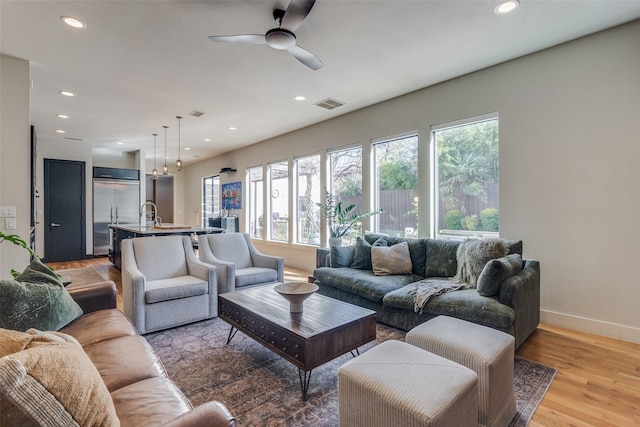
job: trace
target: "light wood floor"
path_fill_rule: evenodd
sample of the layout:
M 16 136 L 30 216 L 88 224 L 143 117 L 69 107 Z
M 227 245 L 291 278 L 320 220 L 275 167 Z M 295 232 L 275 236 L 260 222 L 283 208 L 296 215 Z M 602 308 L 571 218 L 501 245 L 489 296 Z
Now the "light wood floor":
M 543 324 L 537 330 L 521 347 L 516 354 L 522 357 L 557 369 L 558 373 L 532 420 L 530 427 L 571 426 L 629 426 L 640 425 L 640 345 L 620 341 Z M 105 257 L 88 260 L 47 264 L 57 270 L 69 268 L 93 266 L 105 279 L 112 280 L 117 284 L 119 294 L 118 305 L 121 309 L 121 283 L 120 272 Z M 305 281 L 309 273 L 300 270 L 286 269 L 285 276 L 286 281 Z

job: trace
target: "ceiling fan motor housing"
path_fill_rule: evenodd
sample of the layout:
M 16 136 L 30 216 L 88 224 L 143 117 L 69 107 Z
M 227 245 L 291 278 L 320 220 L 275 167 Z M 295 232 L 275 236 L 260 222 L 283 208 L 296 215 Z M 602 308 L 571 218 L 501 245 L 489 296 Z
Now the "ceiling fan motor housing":
M 295 45 L 296 43 L 296 38 L 293 32 L 283 29 L 279 28 L 275 28 L 268 31 L 265 35 L 265 40 L 268 45 L 273 48 L 281 50 L 286 50 Z

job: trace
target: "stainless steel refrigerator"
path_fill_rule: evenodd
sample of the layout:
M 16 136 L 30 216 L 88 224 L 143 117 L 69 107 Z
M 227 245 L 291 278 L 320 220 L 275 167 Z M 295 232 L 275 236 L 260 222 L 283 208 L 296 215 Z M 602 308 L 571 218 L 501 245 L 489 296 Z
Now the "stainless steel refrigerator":
M 111 230 L 109 224 L 139 224 L 139 218 L 140 197 L 139 188 L 139 181 L 125 180 L 103 179 L 94 178 L 93 183 L 93 236 L 94 256 L 103 255 L 107 255 L 112 241 L 109 234 Z

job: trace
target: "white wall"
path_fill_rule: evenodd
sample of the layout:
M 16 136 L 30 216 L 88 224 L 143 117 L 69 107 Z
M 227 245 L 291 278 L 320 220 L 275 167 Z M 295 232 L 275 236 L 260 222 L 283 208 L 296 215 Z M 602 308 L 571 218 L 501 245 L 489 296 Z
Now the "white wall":
M 16 206 L 16 230 L 9 230 L 5 229 L 5 220 L 0 218 L 0 229 L 6 234 L 18 234 L 24 241 L 29 242 L 30 218 L 30 103 L 30 78 L 29 63 L 24 60 L 0 54 L 0 206 Z M 12 268 L 20 271 L 29 264 L 29 253 L 7 242 L 0 244 L 0 278 L 11 278 L 10 272 Z
M 183 182 L 185 222 L 198 223 L 201 198 L 201 177 L 216 174 L 222 166 L 239 169 L 233 176 L 221 175 L 221 183 L 243 180 L 246 167 L 316 152 L 325 153 L 329 148 L 356 143 L 363 144 L 367 174 L 369 143 L 374 139 L 417 129 L 420 137 L 420 200 L 428 200 L 429 128 L 433 125 L 496 111 L 500 119 L 500 191 L 501 237 L 524 240 L 524 257 L 540 259 L 542 318 L 544 322 L 640 343 L 640 287 L 634 274 L 640 252 L 640 222 L 636 217 L 640 209 L 640 170 L 637 166 L 640 154 L 640 20 L 632 23 L 474 73 L 187 167 Z M 305 247 L 256 241 L 262 251 L 284 255 L 286 265 L 311 271 L 315 264 L 315 251 Z M 427 203 L 422 203 L 420 230 L 428 230 Z M 246 225 L 241 212 L 241 230 Z M 366 178 L 362 188 L 369 188 Z

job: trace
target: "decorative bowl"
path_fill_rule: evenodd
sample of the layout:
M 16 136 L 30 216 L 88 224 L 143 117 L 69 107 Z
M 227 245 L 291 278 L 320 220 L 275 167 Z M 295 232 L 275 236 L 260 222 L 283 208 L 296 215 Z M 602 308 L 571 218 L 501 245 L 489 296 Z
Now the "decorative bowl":
M 307 299 L 311 295 L 318 290 L 318 286 L 314 284 L 305 282 L 291 282 L 277 285 L 273 288 L 290 303 L 290 313 L 299 313 L 303 311 L 303 301 Z

